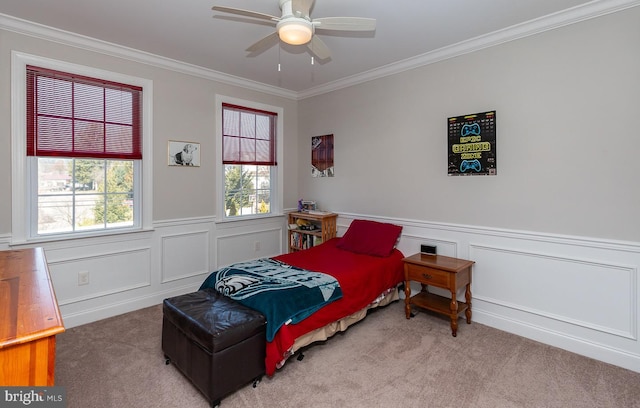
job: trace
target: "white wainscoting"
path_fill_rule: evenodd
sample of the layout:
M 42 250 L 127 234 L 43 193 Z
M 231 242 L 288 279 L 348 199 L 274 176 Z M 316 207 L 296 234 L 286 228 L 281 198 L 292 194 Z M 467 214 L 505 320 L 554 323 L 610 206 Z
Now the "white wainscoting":
M 140 248 L 78 256 L 71 258 L 56 258 L 55 262 L 48 260 L 49 270 L 55 283 L 56 295 L 60 307 L 89 300 L 93 298 L 105 297 L 118 293 L 151 286 L 150 254 L 150 248 Z M 84 285 L 79 283 L 79 273 L 86 273 L 89 281 Z M 47 251 L 47 258 L 51 258 L 55 251 Z
M 640 266 L 640 242 L 623 242 L 537 233 L 373 217 L 354 214 L 340 214 L 339 229 L 343 234 L 352 219 L 363 218 L 403 225 L 403 235 L 397 247 L 407 256 L 419 252 L 420 244 L 436 245 L 438 254 L 473 260 L 472 295 L 473 322 L 490 326 L 635 371 L 640 373 L 640 343 L 638 339 L 638 323 L 640 312 L 638 270 Z M 463 337 L 465 324 L 460 324 L 458 334 Z M 434 320 L 434 324 L 442 324 L 441 320 Z
M 209 241 L 210 233 L 208 229 L 198 231 L 161 235 L 162 262 L 161 263 L 161 283 L 166 283 L 205 274 L 211 271 L 209 251 L 210 246 Z
M 229 227 L 219 230 L 216 239 L 217 242 L 216 247 L 217 268 L 225 266 L 242 261 L 273 256 L 281 254 L 287 250 L 283 247 L 285 229 L 282 223 L 277 225 L 263 224 L 251 226 L 246 225 Z
M 640 311 L 638 270 L 640 266 L 640 243 L 603 240 L 587 238 L 378 217 L 355 214 L 339 214 L 338 231 L 342 236 L 352 219 L 361 218 L 403 225 L 403 233 L 398 247 L 406 256 L 418 252 L 421 244 L 436 245 L 439 254 L 474 260 L 472 291 L 473 324 L 483 324 L 635 371 L 640 373 L 640 343 L 638 337 Z M 235 262 L 286 253 L 286 218 L 279 217 L 239 222 L 217 223 L 213 217 L 155 222 L 153 231 L 127 235 L 43 244 L 66 328 L 160 303 L 165 298 L 196 290 L 210 271 Z M 89 285 L 78 285 L 78 274 L 82 271 L 89 271 Z M 0 249 L 9 249 L 10 237 L 0 237 Z M 464 336 L 466 324 L 460 323 L 457 336 Z M 434 324 L 442 324 L 442 320 L 434 318 Z
M 259 257 L 276 255 L 283 252 L 285 218 L 281 217 L 239 222 L 217 223 L 213 217 L 157 221 L 152 231 L 75 240 L 55 241 L 23 246 L 40 246 L 44 248 L 57 298 L 66 329 L 72 327 L 146 307 L 160 304 L 166 298 L 197 290 L 204 279 L 220 265 Z M 0 237 L 0 249 L 11 249 L 10 236 Z M 79 284 L 79 274 L 87 272 L 89 276 L 89 284 Z
M 65 326 L 68 328 L 151 305 L 154 300 L 152 295 L 155 288 L 154 281 L 153 258 L 154 254 L 153 241 L 153 232 L 148 232 L 42 243 L 36 245 L 44 248 L 54 288 Z M 88 282 L 82 285 L 78 278 L 81 273 L 88 273 Z
M 0 250 L 6 250 L 10 249 L 11 235 L 9 234 L 0 234 Z
M 637 289 L 635 284 L 637 276 L 637 268 L 624 265 L 593 261 L 576 257 L 566 257 L 491 246 L 471 245 L 470 258 L 477 262 L 478 278 L 475 282 L 474 289 L 476 299 L 501 307 L 539 316 L 565 324 L 637 341 L 636 309 Z M 607 293 L 616 295 L 604 297 Z

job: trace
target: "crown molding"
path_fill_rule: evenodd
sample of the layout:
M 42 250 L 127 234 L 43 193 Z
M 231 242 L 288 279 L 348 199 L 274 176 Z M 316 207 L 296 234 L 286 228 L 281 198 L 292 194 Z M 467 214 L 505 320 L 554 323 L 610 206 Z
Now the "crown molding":
M 536 19 L 464 41 L 423 54 L 403 60 L 309 89 L 298 93 L 298 99 L 304 99 L 406 71 L 463 55 L 505 43 L 559 28 L 620 11 L 640 5 L 640 0 L 595 0 L 588 3 Z
M 297 92 L 220 72 L 153 54 L 62 30 L 6 15 L 0 13 L 0 29 L 83 49 L 198 77 L 290 99 L 299 100 L 323 94 L 445 60 L 523 38 L 620 11 L 640 5 L 640 0 L 595 0 L 585 4 L 451 45 L 423 54 L 357 74 L 303 91 Z
M 283 88 L 273 86 L 194 65 L 116 44 L 47 26 L 0 13 L 0 29 L 53 42 L 115 57 L 131 61 L 145 64 L 189 75 L 257 91 L 290 99 L 297 99 L 297 93 Z

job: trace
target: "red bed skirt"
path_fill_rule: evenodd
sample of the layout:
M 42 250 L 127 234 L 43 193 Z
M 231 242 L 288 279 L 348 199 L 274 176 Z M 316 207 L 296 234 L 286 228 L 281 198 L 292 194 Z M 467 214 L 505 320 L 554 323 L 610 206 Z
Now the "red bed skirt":
M 278 366 L 289 356 L 291 348 L 298 337 L 352 314 L 366 307 L 387 289 L 397 286 L 404 278 L 402 258 L 405 256 L 395 248 L 389 257 L 380 257 L 358 254 L 337 248 L 338 238 L 334 238 L 318 246 L 313 247 L 307 250 L 281 255 L 273 258 L 288 264 L 313 271 L 326 273 L 336 278 L 340 284 L 343 294 L 342 298 L 329 304 L 297 324 L 291 324 L 282 326 L 272 341 L 267 343 L 266 358 L 266 374 L 270 376 L 274 374 Z

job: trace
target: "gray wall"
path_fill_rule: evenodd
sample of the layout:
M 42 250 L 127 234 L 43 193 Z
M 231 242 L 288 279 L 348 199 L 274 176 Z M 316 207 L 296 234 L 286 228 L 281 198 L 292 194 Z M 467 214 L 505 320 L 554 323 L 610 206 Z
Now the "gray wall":
M 633 241 L 640 241 L 640 193 L 637 164 L 637 118 L 640 90 L 640 7 L 631 9 L 500 45 L 348 88 L 302 100 L 299 105 L 300 194 L 305 198 L 317 200 L 320 206 L 333 211 L 478 226 Z M 447 177 L 447 117 L 497 110 L 497 176 Z M 335 178 L 315 179 L 310 176 L 310 140 L 312 136 L 333 133 L 335 138 Z

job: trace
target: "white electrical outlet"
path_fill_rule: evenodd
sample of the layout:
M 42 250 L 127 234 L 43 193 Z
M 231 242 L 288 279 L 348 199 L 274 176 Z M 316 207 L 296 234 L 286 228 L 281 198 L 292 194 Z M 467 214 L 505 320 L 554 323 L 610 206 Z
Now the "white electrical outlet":
M 89 284 L 89 271 L 79 271 L 78 274 L 78 285 L 80 286 Z

